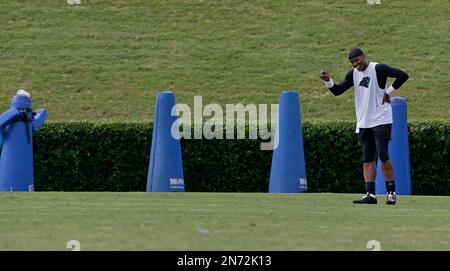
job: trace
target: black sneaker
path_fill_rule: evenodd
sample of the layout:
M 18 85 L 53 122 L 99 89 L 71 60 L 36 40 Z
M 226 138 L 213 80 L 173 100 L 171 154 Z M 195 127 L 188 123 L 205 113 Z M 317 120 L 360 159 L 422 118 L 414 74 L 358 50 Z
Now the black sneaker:
M 387 197 L 386 204 L 391 205 L 395 205 L 396 203 L 396 193 L 394 192 L 389 192 L 387 195 Z
M 377 204 L 377 200 L 376 195 L 375 195 L 368 193 L 365 196 L 360 199 L 356 200 L 353 200 L 353 203 L 356 204 Z

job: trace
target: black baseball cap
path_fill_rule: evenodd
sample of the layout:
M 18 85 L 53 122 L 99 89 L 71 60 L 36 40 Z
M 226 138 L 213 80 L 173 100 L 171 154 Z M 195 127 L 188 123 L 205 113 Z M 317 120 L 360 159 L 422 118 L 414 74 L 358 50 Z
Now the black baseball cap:
M 359 48 L 352 48 L 350 51 L 348 56 L 349 60 L 350 60 L 355 57 L 359 56 L 364 55 L 363 51 Z

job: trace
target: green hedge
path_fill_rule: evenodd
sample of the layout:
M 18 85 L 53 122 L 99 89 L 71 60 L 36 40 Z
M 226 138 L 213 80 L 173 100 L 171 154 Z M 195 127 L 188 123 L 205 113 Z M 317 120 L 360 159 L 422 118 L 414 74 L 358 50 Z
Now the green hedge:
M 152 124 L 140 123 L 47 122 L 34 136 L 35 158 L 35 190 L 40 191 L 145 191 L 149 161 Z M 210 140 L 181 140 L 186 191 L 205 192 L 268 192 L 272 152 L 260 150 L 260 140 Z M 361 161 L 362 154 L 354 129 L 354 123 L 347 121 L 303 122 L 303 132 L 308 186 L 310 192 L 327 192 L 362 193 L 364 188 Z M 449 156 L 450 142 L 450 122 L 445 121 L 431 121 L 409 123 L 410 155 L 413 194 L 430 195 L 450 195 Z

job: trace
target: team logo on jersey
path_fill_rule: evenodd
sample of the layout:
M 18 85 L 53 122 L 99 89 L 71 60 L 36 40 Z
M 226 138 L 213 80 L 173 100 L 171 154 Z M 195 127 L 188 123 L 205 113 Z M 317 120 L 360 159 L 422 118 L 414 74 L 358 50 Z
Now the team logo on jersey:
M 369 88 L 370 79 L 372 78 L 369 77 L 366 77 L 362 78 L 362 79 L 359 84 L 359 86 L 363 86 L 364 87 Z

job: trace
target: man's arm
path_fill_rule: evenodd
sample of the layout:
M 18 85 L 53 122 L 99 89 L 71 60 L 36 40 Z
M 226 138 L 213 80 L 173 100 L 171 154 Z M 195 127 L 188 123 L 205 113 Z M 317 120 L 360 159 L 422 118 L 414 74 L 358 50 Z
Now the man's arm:
M 354 85 L 353 78 L 353 70 L 350 70 L 346 75 L 344 80 L 339 84 L 335 84 L 331 78 L 330 77 L 327 71 L 326 72 L 325 70 L 321 72 L 321 79 L 325 81 L 327 88 L 336 96 L 343 94 L 344 92 Z
M 380 87 L 382 88 L 386 87 L 387 77 L 394 78 L 395 78 L 393 84 L 386 89 L 386 94 L 390 95 L 391 93 L 401 87 L 409 78 L 408 74 L 405 72 L 399 69 L 390 67 L 388 65 L 384 64 L 378 64 L 377 63 L 376 68 L 377 75 L 379 82 L 378 81 Z

